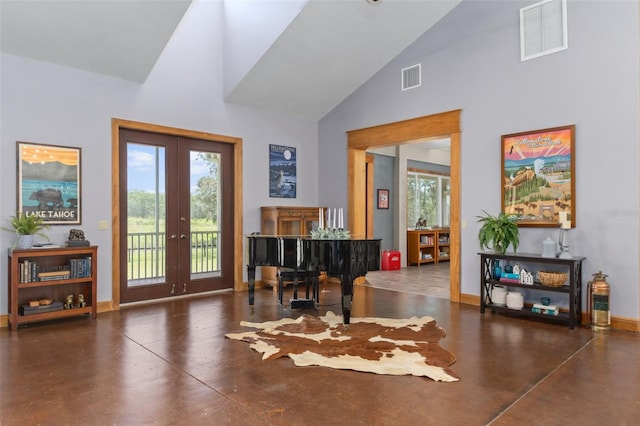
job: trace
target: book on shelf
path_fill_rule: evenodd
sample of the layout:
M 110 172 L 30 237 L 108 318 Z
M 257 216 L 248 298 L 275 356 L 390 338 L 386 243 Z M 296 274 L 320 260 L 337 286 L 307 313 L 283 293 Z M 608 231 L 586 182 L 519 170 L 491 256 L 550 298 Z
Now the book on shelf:
M 35 262 L 27 260 L 23 260 L 25 261 L 19 263 L 18 267 L 19 279 L 19 283 L 28 283 L 32 282 L 37 281 L 37 274 L 39 270 L 38 266 Z
M 60 247 L 60 245 L 53 243 L 47 242 L 45 243 L 41 243 L 32 245 L 32 248 L 35 249 L 39 249 L 56 248 Z
M 22 284 L 41 281 L 45 281 L 92 277 L 92 260 L 91 256 L 69 259 L 66 264 L 58 265 L 45 265 L 39 266 L 35 261 L 26 259 L 18 264 L 18 282 Z
M 66 247 L 83 247 L 90 246 L 90 241 L 86 240 L 68 240 L 64 243 Z
M 49 281 L 63 279 L 67 279 L 71 276 L 68 270 L 61 270 L 59 271 L 54 271 L 42 272 L 38 273 L 38 277 L 39 281 Z
M 59 311 L 63 310 L 64 306 L 62 302 L 58 301 L 54 301 L 48 305 L 33 306 L 25 305 L 21 305 L 19 308 L 19 314 L 24 316 L 42 313 Z

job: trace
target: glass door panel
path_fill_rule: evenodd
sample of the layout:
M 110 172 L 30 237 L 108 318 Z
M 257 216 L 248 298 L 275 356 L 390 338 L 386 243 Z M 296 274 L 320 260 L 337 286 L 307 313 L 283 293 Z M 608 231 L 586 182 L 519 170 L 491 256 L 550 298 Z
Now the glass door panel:
M 127 236 L 126 240 L 127 262 L 127 286 L 132 287 L 145 285 L 164 284 L 166 280 L 166 247 L 165 243 L 166 229 L 166 205 L 165 196 L 166 192 L 165 169 L 166 149 L 161 146 L 127 143 Z
M 220 276 L 221 270 L 222 253 L 219 249 L 221 238 L 219 225 L 221 216 L 221 199 L 220 180 L 221 157 L 219 153 L 207 152 L 192 150 L 190 154 L 190 188 L 189 192 L 190 200 L 191 248 L 189 253 L 190 259 L 190 269 L 191 279 Z

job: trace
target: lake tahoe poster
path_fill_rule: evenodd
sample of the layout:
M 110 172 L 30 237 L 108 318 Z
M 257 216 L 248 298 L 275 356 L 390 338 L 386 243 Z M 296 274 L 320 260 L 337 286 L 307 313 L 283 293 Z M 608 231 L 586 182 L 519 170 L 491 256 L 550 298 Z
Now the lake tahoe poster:
M 80 205 L 80 148 L 67 147 L 21 142 L 17 142 L 17 149 L 17 210 L 27 215 L 36 215 L 43 218 L 46 224 L 81 224 Z
M 574 125 L 545 129 L 502 136 L 502 168 L 501 185 L 503 205 L 502 211 L 506 214 L 511 215 L 517 220 L 519 226 L 541 226 L 556 227 L 561 222 L 567 221 L 571 227 L 575 227 L 575 177 Z
M 269 196 L 277 198 L 296 198 L 297 177 L 296 176 L 296 148 L 270 144 L 269 147 Z

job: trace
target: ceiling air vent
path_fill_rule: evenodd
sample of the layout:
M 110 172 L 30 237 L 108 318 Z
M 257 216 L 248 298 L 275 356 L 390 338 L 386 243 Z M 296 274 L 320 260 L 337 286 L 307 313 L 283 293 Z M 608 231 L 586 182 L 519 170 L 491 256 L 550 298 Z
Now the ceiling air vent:
M 406 90 L 421 86 L 421 66 L 422 65 L 418 64 L 413 66 L 402 69 L 402 91 Z
M 566 0 L 545 0 L 521 9 L 520 10 L 521 62 L 523 61 L 567 49 L 568 48 L 567 33 L 567 7 Z

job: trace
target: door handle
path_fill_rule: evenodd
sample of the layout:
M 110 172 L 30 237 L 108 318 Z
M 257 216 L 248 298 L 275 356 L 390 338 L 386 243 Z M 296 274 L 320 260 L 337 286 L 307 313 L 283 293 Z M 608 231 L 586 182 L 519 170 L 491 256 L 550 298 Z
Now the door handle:
M 180 238 L 182 239 L 186 239 L 186 235 L 185 234 L 181 234 Z
M 169 237 L 172 239 L 176 239 L 177 237 L 177 235 L 175 234 L 173 234 Z

